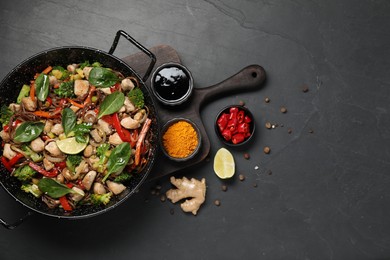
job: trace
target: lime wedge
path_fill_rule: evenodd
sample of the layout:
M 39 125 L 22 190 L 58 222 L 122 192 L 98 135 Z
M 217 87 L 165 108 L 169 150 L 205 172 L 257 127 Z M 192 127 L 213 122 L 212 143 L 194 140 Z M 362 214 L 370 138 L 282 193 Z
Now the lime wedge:
M 71 137 L 61 140 L 57 140 L 56 143 L 58 147 L 63 153 L 68 154 L 77 154 L 84 150 L 88 144 L 89 138 L 90 137 L 87 137 L 87 141 L 84 143 L 80 143 L 76 141 L 75 137 Z
M 235 172 L 235 162 L 232 154 L 228 150 L 224 148 L 220 148 L 215 155 L 214 160 L 214 171 L 217 176 L 222 179 L 227 179 L 233 177 L 233 176 Z

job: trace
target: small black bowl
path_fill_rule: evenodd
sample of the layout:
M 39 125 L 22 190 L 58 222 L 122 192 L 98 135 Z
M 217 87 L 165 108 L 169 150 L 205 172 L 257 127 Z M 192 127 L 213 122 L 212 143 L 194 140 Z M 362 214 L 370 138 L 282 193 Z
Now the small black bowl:
M 239 105 L 229 105 L 221 110 L 217 115 L 214 123 L 215 129 L 216 134 L 221 141 L 222 142 L 227 145 L 232 146 L 240 146 L 245 144 L 249 142 L 252 138 L 254 134 L 255 130 L 255 126 L 254 117 L 250 110 L 247 108 L 243 106 Z M 243 111 L 245 116 L 249 117 L 251 119 L 250 122 L 247 122 L 248 131 L 250 134 L 249 136 L 244 138 L 244 140 L 238 143 L 235 143 L 232 141 L 235 134 L 238 134 L 236 133 L 231 133 L 232 138 L 229 140 L 225 139 L 221 132 L 218 122 L 219 118 L 224 114 L 226 114 L 230 115 L 230 109 L 232 108 L 236 108 L 240 111 Z M 237 122 L 236 127 L 240 124 Z
M 186 67 L 179 63 L 169 62 L 170 63 L 165 63 L 158 67 L 152 75 L 151 80 L 151 88 L 156 98 L 161 102 L 166 105 L 170 105 L 172 106 L 181 104 L 185 102 L 191 96 L 193 88 L 193 78 L 190 72 Z
M 160 144 L 161 142 L 161 149 L 163 152 L 165 156 L 174 161 L 179 162 L 187 161 L 191 159 L 199 152 L 201 145 L 202 139 L 201 135 L 200 130 L 196 124 L 192 121 L 186 118 L 174 118 L 170 120 L 163 126 L 161 133 Z M 198 142 L 197 146 L 191 154 L 186 157 L 174 157 L 169 154 L 166 150 L 164 146 L 164 135 L 170 126 L 180 121 L 184 121 L 188 123 L 193 127 L 197 134 Z

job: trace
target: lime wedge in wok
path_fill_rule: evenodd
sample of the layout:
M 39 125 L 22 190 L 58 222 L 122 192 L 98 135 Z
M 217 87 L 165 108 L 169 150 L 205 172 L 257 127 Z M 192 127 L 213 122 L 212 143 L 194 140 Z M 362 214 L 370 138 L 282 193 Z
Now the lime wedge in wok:
M 61 140 L 57 140 L 56 143 L 58 147 L 63 153 L 68 154 L 77 154 L 81 152 L 85 149 L 88 144 L 89 139 L 89 135 L 85 143 L 81 143 L 77 142 L 75 137 L 72 137 Z

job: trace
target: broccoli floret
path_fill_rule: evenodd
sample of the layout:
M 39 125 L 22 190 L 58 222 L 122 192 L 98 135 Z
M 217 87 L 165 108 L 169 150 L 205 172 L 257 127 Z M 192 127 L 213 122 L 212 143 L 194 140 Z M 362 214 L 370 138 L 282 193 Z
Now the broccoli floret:
M 30 86 L 28 85 L 23 85 L 21 89 L 17 98 L 17 104 L 20 104 L 22 100 L 22 98 L 23 98 L 28 96 L 30 92 Z
M 12 110 L 9 109 L 6 105 L 2 105 L 0 111 L 0 123 L 2 124 L 2 128 L 3 127 L 9 123 L 10 119 L 13 114 Z
M 17 168 L 14 173 L 14 177 L 15 177 L 21 181 L 26 181 L 31 179 L 36 173 L 36 171 L 32 169 L 29 165 L 24 165 L 24 166 Z
M 39 198 L 42 194 L 42 193 L 39 189 L 37 185 L 32 183 L 27 183 L 29 184 L 23 184 L 21 187 L 21 189 L 27 193 L 31 193 L 32 194 L 36 197 Z
M 117 176 L 114 180 L 116 182 L 125 182 L 131 179 L 132 178 L 132 174 L 130 174 L 126 172 L 123 172 Z
M 57 79 L 62 80 L 63 80 L 69 77 L 70 72 L 64 68 L 60 66 L 54 66 L 51 72 L 51 74 L 57 78 Z
M 29 158 L 31 159 L 35 162 L 39 162 L 43 160 L 43 155 L 35 152 L 26 145 L 24 145 L 22 149 L 23 150 L 23 154 L 24 156 Z
M 102 204 L 107 205 L 109 202 L 111 198 L 112 194 L 110 191 L 109 193 L 99 194 L 93 194 L 90 196 L 91 200 L 91 201 L 94 205 L 98 205 Z
M 99 161 L 98 161 L 94 163 L 94 167 L 99 173 L 103 173 L 105 169 L 108 158 L 109 157 L 111 152 L 109 151 L 110 145 L 107 143 L 103 143 L 105 144 L 101 144 L 96 150 L 96 154 L 99 158 Z
M 142 90 L 139 88 L 135 88 L 128 93 L 128 97 L 132 103 L 133 103 L 135 107 L 140 108 L 142 108 L 144 105 L 144 96 Z
M 74 91 L 73 81 L 69 81 L 67 82 L 62 82 L 59 87 L 58 89 L 54 89 L 54 93 L 58 95 L 59 97 L 66 98 L 71 98 L 75 96 Z
M 72 172 L 75 172 L 75 168 L 80 164 L 82 160 L 82 157 L 83 156 L 75 154 L 77 155 L 68 155 L 66 161 L 66 165 L 68 169 Z

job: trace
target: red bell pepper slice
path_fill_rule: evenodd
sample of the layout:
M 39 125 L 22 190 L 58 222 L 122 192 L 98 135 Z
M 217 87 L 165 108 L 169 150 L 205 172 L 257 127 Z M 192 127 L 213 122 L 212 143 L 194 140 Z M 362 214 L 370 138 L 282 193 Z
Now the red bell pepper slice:
M 59 200 L 63 209 L 66 211 L 72 211 L 73 209 L 68 200 L 66 197 L 67 196 L 63 196 L 59 198 Z
M 221 134 L 222 134 L 223 138 L 227 141 L 230 141 L 232 137 L 232 134 L 230 130 L 228 129 L 224 129 L 226 130 L 223 130 Z
M 239 124 L 237 128 L 237 130 L 239 133 L 243 133 L 245 134 L 249 132 L 249 126 L 248 124 L 244 122 L 244 123 Z
M 59 170 L 55 168 L 50 171 L 47 171 L 38 165 L 32 162 L 29 162 L 29 166 L 33 169 L 46 177 L 53 178 L 51 177 L 55 177 L 59 174 Z
M 9 162 L 7 160 L 3 155 L 1 158 L 1 161 L 5 168 L 10 172 L 12 172 L 12 168 L 13 167 L 9 166 Z
M 16 164 L 19 160 L 20 159 L 24 157 L 24 155 L 20 153 L 19 153 L 13 157 L 8 163 L 9 166 L 12 167 Z
M 101 118 L 103 119 L 103 120 L 112 125 L 113 125 L 121 140 L 125 142 L 131 142 L 130 137 L 130 132 L 127 130 L 122 128 L 122 127 L 120 123 L 119 118 L 117 113 L 115 113 L 111 115 L 107 115 Z
M 218 127 L 221 132 L 225 129 L 228 122 L 229 114 L 225 113 L 223 113 L 219 118 L 217 121 L 217 123 Z
M 245 135 L 241 133 L 239 133 L 232 136 L 232 142 L 233 144 L 237 144 L 243 142 L 245 138 Z
M 239 110 L 237 114 L 237 119 L 239 124 L 240 123 L 244 122 L 245 116 L 245 112 L 243 110 Z

